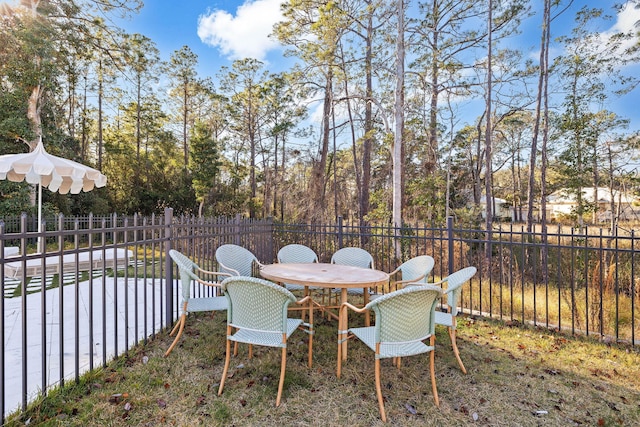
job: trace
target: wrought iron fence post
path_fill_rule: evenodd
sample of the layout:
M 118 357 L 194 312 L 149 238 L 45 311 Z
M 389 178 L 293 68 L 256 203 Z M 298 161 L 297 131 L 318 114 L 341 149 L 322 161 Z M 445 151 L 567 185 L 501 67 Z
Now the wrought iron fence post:
M 453 223 L 453 216 L 448 216 L 446 221 L 447 225 L 448 252 L 448 269 L 450 275 L 455 271 L 454 260 L 454 246 Z
M 166 296 L 165 303 L 165 324 L 168 326 L 173 323 L 173 276 L 172 261 L 169 255 L 169 252 L 172 248 L 172 232 L 173 208 L 165 208 L 165 270 L 166 274 L 165 287 L 165 292 Z
M 343 246 L 343 218 L 342 216 L 338 216 L 338 227 L 337 231 L 338 235 L 338 249 L 342 248 Z

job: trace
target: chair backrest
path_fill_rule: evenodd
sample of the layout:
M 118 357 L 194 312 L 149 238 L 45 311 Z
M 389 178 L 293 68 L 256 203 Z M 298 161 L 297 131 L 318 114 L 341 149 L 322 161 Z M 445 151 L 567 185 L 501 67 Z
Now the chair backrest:
M 338 250 L 331 256 L 331 264 L 337 264 L 354 266 L 364 268 L 374 268 L 374 260 L 370 253 L 363 249 L 355 247 L 346 247 Z
M 318 262 L 318 257 L 316 253 L 310 248 L 304 245 L 296 244 L 290 244 L 285 246 L 280 249 L 277 255 L 278 262 L 283 263 L 313 263 Z
M 375 336 L 376 342 L 392 344 L 393 343 L 404 343 L 423 340 L 433 334 L 435 329 L 434 317 L 437 302 L 442 295 L 442 289 L 432 285 L 421 285 L 404 288 L 384 295 L 368 303 L 366 307 L 375 313 Z
M 446 278 L 447 287 L 444 291 L 447 297 L 447 303 L 450 313 L 454 316 L 456 316 L 458 312 L 458 303 L 461 293 L 463 285 L 475 275 L 477 271 L 476 267 L 467 267 L 453 273 Z
M 415 283 L 427 283 L 427 279 L 435 264 L 435 260 L 430 256 L 426 255 L 422 255 L 410 259 L 401 264 L 398 268 L 401 272 L 401 280 L 405 281 L 409 280 Z
M 173 249 L 169 251 L 169 255 L 176 264 L 178 268 L 181 282 L 183 300 L 188 301 L 190 297 L 190 290 L 191 282 L 199 277 L 195 272 L 198 268 L 197 264 L 181 252 Z
M 230 277 L 222 281 L 221 286 L 228 300 L 228 324 L 238 328 L 245 328 L 256 331 L 279 333 L 287 332 L 287 308 L 289 304 L 296 301 L 296 297 L 289 291 L 283 287 L 264 279 L 248 277 Z
M 217 261 L 219 265 L 219 271 L 236 276 L 252 276 L 254 262 L 258 260 L 253 253 L 246 249 L 240 246 L 232 244 L 226 244 L 217 248 L 215 255 Z

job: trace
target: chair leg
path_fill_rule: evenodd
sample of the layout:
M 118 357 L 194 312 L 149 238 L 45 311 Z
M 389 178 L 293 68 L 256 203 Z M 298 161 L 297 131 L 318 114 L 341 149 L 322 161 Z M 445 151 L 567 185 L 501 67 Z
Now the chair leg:
M 311 298 L 309 301 L 309 329 L 308 360 L 308 364 L 309 368 L 312 368 L 313 358 L 313 346 L 314 328 L 313 324 L 314 320 L 314 303 Z
M 432 388 L 434 399 L 436 406 L 439 407 L 439 401 L 436 383 L 435 372 L 435 349 L 430 352 L 430 372 Z M 435 347 L 435 335 L 430 336 L 430 345 Z
M 169 336 L 173 336 L 173 335 L 178 329 L 181 325 L 182 320 L 183 316 L 182 314 L 181 317 L 175 324 L 173 328 L 169 334 Z
M 337 361 L 337 369 L 336 373 L 338 379 L 341 375 L 342 355 L 342 341 L 344 338 L 342 334 L 338 334 L 338 340 Z
M 281 370 L 277 397 L 276 402 L 276 406 L 277 408 L 280 404 L 282 393 L 285 376 L 286 366 L 286 354 L 287 348 L 283 346 L 282 350 L 281 363 Z M 286 335 L 283 339 L 286 341 Z
M 375 361 L 375 377 L 376 391 L 380 414 L 383 422 L 387 422 L 383 398 L 381 390 L 380 366 L 380 359 L 376 358 Z
M 465 375 L 467 373 L 466 369 L 464 366 L 460 356 L 459 351 L 457 346 L 456 333 L 455 329 L 448 327 L 448 331 L 451 341 L 454 354 L 457 360 L 461 370 Z
M 226 341 L 226 354 L 225 363 L 221 380 L 218 392 L 219 397 L 222 393 L 227 375 L 230 362 L 231 347 L 231 343 L 228 338 Z M 227 325 L 227 335 L 231 335 L 231 327 Z
M 178 332 L 174 340 L 167 351 L 165 352 L 164 357 L 167 357 L 172 351 L 177 344 L 183 332 L 186 321 L 186 315 L 184 312 L 172 330 L 170 334 L 170 337 L 178 328 Z

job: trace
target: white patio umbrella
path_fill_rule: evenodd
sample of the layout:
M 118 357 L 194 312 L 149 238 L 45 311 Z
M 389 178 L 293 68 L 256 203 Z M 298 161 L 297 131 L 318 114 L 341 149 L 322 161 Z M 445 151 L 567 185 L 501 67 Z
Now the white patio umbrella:
M 28 153 L 10 154 L 0 156 L 0 179 L 7 179 L 14 182 L 20 182 L 25 181 L 31 184 L 38 185 L 38 231 L 41 232 L 42 222 L 42 187 L 48 188 L 49 190 L 63 194 L 71 193 L 76 194 L 82 191 L 89 192 L 95 187 L 102 187 L 106 185 L 107 177 L 97 170 L 74 161 L 55 156 L 45 152 L 41 137 L 34 151 Z

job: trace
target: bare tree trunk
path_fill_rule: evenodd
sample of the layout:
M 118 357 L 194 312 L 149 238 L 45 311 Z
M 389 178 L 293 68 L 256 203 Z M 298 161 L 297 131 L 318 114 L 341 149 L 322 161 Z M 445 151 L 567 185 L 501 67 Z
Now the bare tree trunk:
M 487 238 L 486 255 L 488 261 L 491 254 L 492 229 L 493 211 L 492 180 L 492 108 L 492 16 L 493 0 L 488 0 L 488 40 L 487 63 L 487 85 L 486 108 L 485 150 L 485 174 L 486 226 Z
M 540 130 L 542 100 L 547 69 L 545 58 L 545 46 L 547 45 L 548 25 L 549 21 L 547 4 L 549 0 L 545 0 L 543 16 L 543 28 L 541 36 L 541 46 L 539 60 L 539 68 L 538 85 L 532 142 L 530 155 L 529 168 L 528 200 L 527 229 L 528 233 L 533 232 L 535 191 L 535 179 L 537 152 L 537 147 L 538 137 Z M 544 200 L 545 195 L 541 190 L 541 195 Z M 544 179 L 541 181 L 544 183 Z
M 98 169 L 102 169 L 103 136 L 103 131 L 102 108 L 103 84 L 103 78 L 102 61 L 100 58 L 99 62 L 98 85 Z
M 320 149 L 320 159 L 314 165 L 312 174 L 313 178 L 313 209 L 310 215 L 311 219 L 324 219 L 326 193 L 326 168 L 328 153 L 330 129 L 330 119 L 333 101 L 333 95 L 332 91 L 333 81 L 333 72 L 329 66 L 325 84 L 325 91 L 323 111 L 322 145 Z
M 370 202 L 371 161 L 373 123 L 372 104 L 373 93 L 372 72 L 372 49 L 373 27 L 372 14 L 369 14 L 367 24 L 366 52 L 365 59 L 366 97 L 364 131 L 362 162 L 362 196 L 360 202 L 360 226 L 366 225 L 365 219 L 369 212 Z
M 393 157 L 393 197 L 392 218 L 393 226 L 398 228 L 402 226 L 402 178 L 403 166 L 402 149 L 404 125 L 404 66 L 405 56 L 404 33 L 404 0 L 397 0 L 397 17 L 398 21 L 397 28 L 398 32 L 397 37 L 395 105 L 395 130 L 392 159 Z M 395 246 L 396 254 L 396 258 L 400 259 L 400 244 L 398 240 Z

